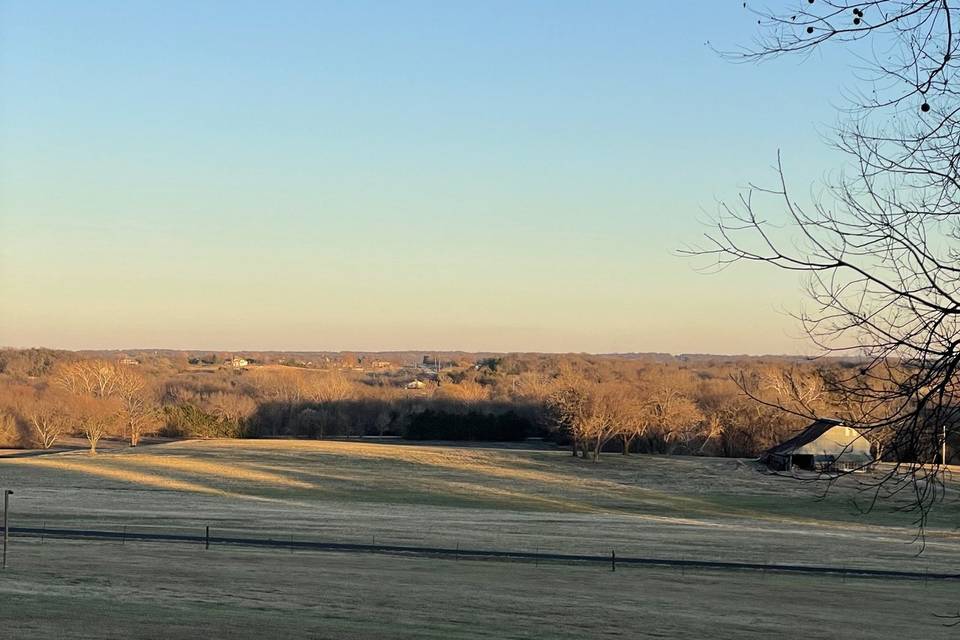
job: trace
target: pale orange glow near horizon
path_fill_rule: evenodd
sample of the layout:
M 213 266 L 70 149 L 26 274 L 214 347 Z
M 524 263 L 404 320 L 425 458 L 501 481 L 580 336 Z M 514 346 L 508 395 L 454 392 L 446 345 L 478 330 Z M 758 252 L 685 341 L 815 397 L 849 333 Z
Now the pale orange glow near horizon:
M 460 349 L 469 351 L 807 353 L 810 347 L 781 308 L 794 311 L 802 299 L 796 281 L 751 265 L 708 276 L 675 252 L 701 238 L 718 198 L 734 198 L 741 185 L 770 177 L 769 166 L 781 146 L 799 185 L 830 164 L 814 125 L 834 116 L 827 100 L 811 109 L 805 78 L 831 88 L 818 69 L 797 68 L 788 84 L 778 70 L 730 65 L 701 43 L 720 21 L 748 36 L 752 27 L 712 4 L 693 13 L 664 6 L 685 28 L 669 39 L 642 14 L 626 20 L 576 7 L 529 10 L 527 32 L 505 33 L 500 13 L 485 8 L 429 14 L 443 27 L 397 31 L 361 6 L 291 8 L 280 4 L 256 16 L 210 7 L 192 17 L 190 38 L 179 20 L 157 7 L 58 9 L 29 5 L 5 8 L 0 68 L 4 84 L 0 144 L 0 345 L 78 348 L 136 348 L 352 350 Z M 235 34 L 251 26 L 266 40 L 255 57 Z M 376 47 L 331 66 L 358 42 L 391 43 L 388 54 Z M 684 50 L 664 73 L 662 47 L 678 38 Z M 324 18 L 303 21 L 301 12 L 339 15 L 342 29 Z M 570 37 L 544 37 L 543 19 L 566 31 Z

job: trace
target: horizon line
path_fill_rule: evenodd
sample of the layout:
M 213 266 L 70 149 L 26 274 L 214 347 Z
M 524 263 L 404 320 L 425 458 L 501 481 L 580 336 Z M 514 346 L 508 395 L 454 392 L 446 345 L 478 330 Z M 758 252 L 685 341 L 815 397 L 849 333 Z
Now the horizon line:
M 534 350 L 530 351 L 514 350 L 490 350 L 399 348 L 376 349 L 293 349 L 256 348 L 225 349 L 221 348 L 139 347 L 94 347 L 72 348 L 37 345 L 24 346 L 0 345 L 0 350 L 18 350 L 41 349 L 79 353 L 116 352 L 149 352 L 219 353 L 322 354 L 342 354 L 346 353 L 369 354 L 396 354 L 403 353 L 446 354 L 455 353 L 477 355 L 481 354 L 500 355 L 563 355 L 614 356 L 638 356 L 705 357 L 794 358 L 810 360 L 829 358 L 852 358 L 856 356 L 844 356 L 825 354 L 814 355 L 795 353 L 720 353 L 693 351 L 689 352 L 649 351 L 636 351 Z

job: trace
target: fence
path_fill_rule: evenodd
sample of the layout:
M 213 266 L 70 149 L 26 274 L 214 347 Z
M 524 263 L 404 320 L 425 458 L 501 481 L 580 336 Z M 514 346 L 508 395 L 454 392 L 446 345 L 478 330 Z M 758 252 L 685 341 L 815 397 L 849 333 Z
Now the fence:
M 124 527 L 119 530 L 43 527 L 10 526 L 9 531 L 10 538 L 35 538 L 42 542 L 47 539 L 118 541 L 122 544 L 133 541 L 190 544 L 199 545 L 208 550 L 213 546 L 235 546 L 268 549 L 327 552 L 388 554 L 434 558 L 566 563 L 601 563 L 615 571 L 618 565 L 729 571 L 747 571 L 798 574 L 832 574 L 838 576 L 867 578 L 960 581 L 960 573 L 937 572 L 790 564 L 706 560 L 702 559 L 666 558 L 618 556 L 613 549 L 609 555 L 539 552 L 380 544 L 350 543 L 296 539 L 292 537 L 256 537 L 220 535 L 208 526 L 193 533 L 176 533 Z

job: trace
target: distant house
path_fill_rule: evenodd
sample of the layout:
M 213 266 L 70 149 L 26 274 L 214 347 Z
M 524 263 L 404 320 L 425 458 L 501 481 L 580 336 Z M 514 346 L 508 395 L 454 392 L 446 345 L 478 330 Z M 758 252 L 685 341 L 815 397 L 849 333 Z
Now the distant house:
M 124 357 L 119 360 L 119 364 L 126 365 L 135 366 L 140 364 L 139 360 L 132 358 L 128 357 Z
M 380 369 L 389 368 L 393 365 L 389 361 L 379 360 L 374 360 L 370 365 L 375 369 Z
M 873 461 L 870 443 L 858 429 L 844 425 L 841 421 L 821 419 L 814 422 L 797 435 L 771 448 L 762 454 L 760 458 L 761 463 L 774 470 L 789 471 L 795 468 L 819 472 L 859 470 L 867 468 Z
M 405 389 L 422 389 L 426 387 L 425 383 L 419 380 L 414 380 L 405 385 Z
M 248 366 L 250 362 L 246 359 L 241 357 L 233 357 L 228 361 L 230 365 L 234 368 L 243 368 Z

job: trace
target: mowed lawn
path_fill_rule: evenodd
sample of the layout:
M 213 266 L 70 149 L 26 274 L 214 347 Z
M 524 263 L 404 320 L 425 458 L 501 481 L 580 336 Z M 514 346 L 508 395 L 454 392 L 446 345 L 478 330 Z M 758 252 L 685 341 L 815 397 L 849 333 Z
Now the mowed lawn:
M 253 440 L 172 443 L 89 456 L 81 452 L 0 459 L 0 486 L 14 489 L 11 525 L 201 533 L 209 525 L 214 533 L 316 540 L 575 553 L 752 561 L 960 573 L 957 486 L 948 481 L 948 500 L 933 514 L 922 551 L 910 515 L 897 510 L 905 502 L 885 501 L 864 515 L 858 506 L 869 502 L 863 488 L 877 476 L 845 478 L 833 485 L 766 475 L 749 462 L 724 459 L 608 455 L 597 465 L 560 451 L 324 441 Z M 205 625 L 207 637 L 674 637 L 683 633 L 721 637 L 761 637 L 783 627 L 777 612 L 797 619 L 788 626 L 842 629 L 844 637 L 891 637 L 888 631 L 918 623 L 922 637 L 951 637 L 934 614 L 956 612 L 960 583 L 869 580 L 731 572 L 719 573 L 624 568 L 612 574 L 607 567 L 405 558 L 378 555 L 244 550 L 169 544 L 15 540 L 11 548 L 11 570 L 0 579 L 0 623 L 16 637 L 190 637 L 189 629 Z M 109 613 L 112 632 L 99 636 L 90 625 Z M 157 630 L 176 621 L 169 634 Z

